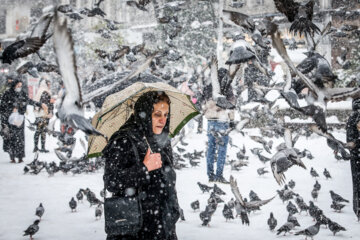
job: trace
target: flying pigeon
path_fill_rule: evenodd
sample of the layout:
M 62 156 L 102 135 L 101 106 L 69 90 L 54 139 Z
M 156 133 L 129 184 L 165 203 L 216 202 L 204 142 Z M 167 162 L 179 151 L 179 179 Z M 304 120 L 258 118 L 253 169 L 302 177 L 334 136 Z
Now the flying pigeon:
M 67 28 L 67 24 L 66 19 L 62 24 L 55 11 L 54 21 L 55 21 L 53 40 L 54 44 L 54 50 L 56 54 L 56 59 L 66 91 L 62 99 L 57 115 L 62 122 L 73 127 L 73 128 L 81 130 L 87 134 L 92 134 L 102 136 L 107 140 L 107 137 L 95 129 L 88 120 L 83 117 L 81 88 L 77 74 L 77 68 L 76 64 L 72 38 Z

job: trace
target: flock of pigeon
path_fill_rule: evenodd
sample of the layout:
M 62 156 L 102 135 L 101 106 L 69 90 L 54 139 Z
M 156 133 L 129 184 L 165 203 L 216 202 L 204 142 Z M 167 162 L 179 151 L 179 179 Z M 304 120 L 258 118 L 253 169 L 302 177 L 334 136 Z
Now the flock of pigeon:
M 263 155 L 263 150 L 272 154 L 273 143 L 257 136 L 252 136 L 251 139 L 263 145 L 263 149 L 250 149 L 265 165 L 268 161 L 277 184 L 285 184 L 285 172 L 292 166 L 306 167 L 302 159 L 313 157 L 305 148 L 302 152 L 294 147 L 297 138 L 306 131 L 312 131 L 326 138 L 328 144 L 338 159 L 349 159 L 348 147 L 331 134 L 326 123 L 326 101 L 341 101 L 349 97 L 356 98 L 360 96 L 360 90 L 356 88 L 334 88 L 337 77 L 333 72 L 328 61 L 316 51 L 319 43 L 325 36 L 337 37 L 339 30 L 333 28 L 330 21 L 322 30 L 312 22 L 313 14 L 314 0 L 299 3 L 294 1 L 274 0 L 275 6 L 292 24 L 289 30 L 295 34 L 303 34 L 307 36 L 309 49 L 304 60 L 296 66 L 290 59 L 275 20 L 270 18 L 257 19 L 241 16 L 237 13 L 224 11 L 223 22 L 237 28 L 240 32 L 234 36 L 229 58 L 226 63 L 229 67 L 229 76 L 224 84 L 214 88 L 215 97 L 219 104 L 229 105 L 224 99 L 222 87 L 230 86 L 234 80 L 240 90 L 251 89 L 256 92 L 256 101 L 263 104 L 250 110 L 239 110 L 242 121 L 237 123 L 235 130 L 241 133 L 245 125 L 263 113 L 267 126 L 261 128 L 263 135 L 284 137 L 284 143 L 276 147 L 276 153 L 270 158 Z M 91 9 L 74 9 L 67 5 L 58 6 L 54 12 L 47 12 L 34 24 L 31 31 L 5 49 L 0 58 L 2 62 L 10 64 L 17 59 L 39 51 L 49 38 L 53 38 L 57 64 L 28 63 L 17 69 L 20 74 L 28 73 L 34 76 L 39 72 L 48 72 L 53 71 L 61 74 L 66 90 L 56 116 L 64 123 L 89 134 L 105 136 L 99 132 L 83 117 L 82 104 L 90 101 L 94 98 L 119 85 L 122 81 L 84 96 L 78 78 L 72 37 L 67 28 L 67 23 L 60 20 L 59 12 L 73 20 L 82 20 L 82 16 L 103 18 L 107 25 L 107 29 L 99 29 L 100 33 L 105 39 L 113 31 L 117 29 L 116 22 L 105 19 L 106 14 L 99 8 L 101 0 Z M 124 46 L 110 53 L 101 49 L 96 49 L 95 53 L 106 62 L 104 69 L 115 71 L 114 63 L 124 56 L 129 63 L 134 63 L 123 80 L 129 79 L 140 74 L 149 68 L 155 73 L 162 67 L 162 58 L 177 61 L 182 56 L 174 51 L 164 50 L 149 51 L 143 43 L 135 47 Z M 289 204 L 285 207 L 289 213 L 288 221 L 277 230 L 277 234 L 288 232 L 298 225 L 295 214 L 306 211 L 317 223 L 295 234 L 313 238 L 318 233 L 321 225 L 326 225 L 334 234 L 345 229 L 325 216 L 322 210 L 310 200 L 309 207 L 298 193 L 292 191 L 296 182 L 290 181 L 278 193 L 279 197 Z M 25 173 L 38 174 L 44 167 L 50 176 L 59 171 L 66 173 L 70 171 L 74 174 L 95 171 L 104 165 L 101 160 L 91 161 L 85 157 L 78 159 L 66 159 L 59 151 L 60 164 L 40 162 L 36 154 L 33 161 L 24 168 Z M 242 72 L 241 67 L 251 61 L 261 74 L 270 80 L 273 74 L 266 59 L 270 51 L 270 42 L 284 60 L 287 67 L 285 83 L 280 85 L 257 82 L 238 83 Z M 250 224 L 249 213 L 258 210 L 273 199 L 261 200 L 253 190 L 249 195 L 250 201 L 241 196 L 235 178 L 230 178 L 230 186 L 235 198 L 224 204 L 223 214 L 227 221 L 234 218 L 233 209 L 237 212 L 235 217 L 240 216 L 243 224 Z M 279 91 L 291 108 L 313 119 L 316 124 L 310 124 L 308 128 L 299 130 L 296 137 L 291 137 L 295 130 L 285 125 L 283 119 L 277 118 L 272 107 L 274 103 L 264 99 L 266 92 L 274 89 Z M 219 203 L 225 201 L 219 197 L 225 194 L 216 184 L 212 187 L 198 183 L 202 192 L 211 192 L 205 210 L 200 212 L 200 218 L 204 226 L 208 226 Z M 186 148 L 176 147 L 178 153 L 173 154 L 177 170 L 187 166 L 183 159 L 188 159 L 190 166 L 197 167 L 203 152 L 186 153 Z M 169 24 L 171 30 L 168 34 L 170 40 L 178 35 L 181 29 L 176 17 L 162 16 L 158 18 L 161 24 Z M 229 160 L 232 170 L 238 170 L 249 165 L 248 157 L 244 146 L 237 155 L 238 160 Z M 88 189 L 79 191 L 77 196 L 85 195 L 91 205 L 98 205 L 96 217 L 101 217 L 101 201 Z M 348 201 L 331 191 L 330 195 L 333 201 L 331 208 L 339 212 L 345 206 L 341 202 Z M 219 82 L 217 60 L 213 58 L 209 65 L 211 82 Z M 36 220 L 24 233 L 31 238 L 38 230 L 40 220 Z M 152 1 L 127 1 L 128 5 L 146 11 L 145 6 Z M 321 188 L 320 183 L 315 183 L 311 195 L 315 201 Z M 181 8 L 181 1 L 177 1 L 157 8 Z M 277 222 L 272 212 L 268 222 L 271 230 L 276 228 Z M 75 211 L 77 203 L 73 197 L 69 204 L 70 208 Z M 265 168 L 259 168 L 256 172 L 261 176 L 269 172 Z M 199 202 L 195 201 L 190 204 L 194 210 L 200 209 Z M 308 106 L 300 106 L 299 98 L 306 98 Z M 245 40 L 245 35 L 251 36 L 254 45 Z M 331 178 L 330 173 L 324 168 L 324 177 Z M 311 176 L 319 177 L 315 170 L 310 169 Z M 48 33 L 51 21 L 54 25 L 53 32 Z M 310 91 L 305 97 L 302 91 L 306 88 Z M 359 30 L 348 28 L 343 31 L 354 32 Z M 218 141 L 221 145 L 221 133 L 213 133 L 219 136 Z M 339 61 L 346 67 L 344 56 Z M 146 57 L 142 60 L 138 60 L 140 54 Z M 294 41 L 288 45 L 295 49 Z M 237 146 L 231 138 L 230 145 Z M 294 198 L 298 208 L 291 202 Z M 182 146 L 187 145 L 182 140 Z
M 76 195 L 77 201 L 76 201 L 73 196 L 69 202 L 69 206 L 71 210 L 71 212 L 76 212 L 76 210 L 78 202 L 83 202 L 83 201 L 84 195 L 92 208 L 93 204 L 98 206 L 95 208 L 95 219 L 97 220 L 101 219 L 101 218 L 103 211 L 103 201 L 102 201 L 97 198 L 95 193 L 93 192 L 88 188 L 84 189 L 80 188 L 77 194 Z M 29 235 L 32 240 L 34 235 L 39 231 L 39 224 L 43 215 L 45 211 L 45 209 L 42 203 L 41 202 L 37 208 L 36 207 L 35 214 L 40 219 L 35 220 L 33 224 L 31 224 L 25 231 L 24 229 L 24 233 L 23 237 Z M 101 190 L 100 195 L 103 199 L 105 195 L 105 190 Z

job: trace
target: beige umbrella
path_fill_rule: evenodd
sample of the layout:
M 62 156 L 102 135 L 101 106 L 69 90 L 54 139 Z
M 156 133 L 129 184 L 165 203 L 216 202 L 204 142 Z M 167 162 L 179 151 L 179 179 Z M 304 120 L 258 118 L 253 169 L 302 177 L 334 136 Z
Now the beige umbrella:
M 189 96 L 181 92 L 175 88 L 165 83 L 160 82 L 152 83 L 137 82 L 119 92 L 110 95 L 106 98 L 100 111 L 96 113 L 92 120 L 92 125 L 100 132 L 106 135 L 109 139 L 128 119 L 133 112 L 133 108 L 138 98 L 147 91 L 164 91 L 169 96 L 171 103 L 170 110 L 171 108 L 170 121 L 170 137 L 175 136 L 188 121 L 199 113 L 191 101 Z M 89 139 L 88 157 L 95 157 L 101 155 L 101 152 L 105 147 L 107 143 L 105 139 L 101 136 L 96 136 L 92 135 Z

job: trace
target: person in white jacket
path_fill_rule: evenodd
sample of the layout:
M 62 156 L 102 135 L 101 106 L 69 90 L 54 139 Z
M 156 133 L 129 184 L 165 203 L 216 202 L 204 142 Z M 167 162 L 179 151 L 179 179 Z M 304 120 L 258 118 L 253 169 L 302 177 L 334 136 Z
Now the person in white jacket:
M 204 87 L 205 103 L 203 107 L 204 115 L 208 122 L 207 134 L 208 138 L 207 163 L 207 174 L 210 182 L 230 183 L 223 177 L 223 171 L 226 159 L 227 147 L 229 139 L 229 130 L 234 127 L 234 116 L 235 98 L 233 94 L 231 84 L 229 84 L 229 76 L 227 70 L 221 67 L 218 71 L 218 78 L 221 91 L 221 95 L 225 97 L 227 102 L 232 106 L 231 109 L 227 109 L 214 98 L 213 93 L 213 88 L 211 82 Z M 216 173 L 214 173 L 214 166 L 215 156 L 217 159 L 217 166 Z M 218 149 L 216 156 L 216 149 Z

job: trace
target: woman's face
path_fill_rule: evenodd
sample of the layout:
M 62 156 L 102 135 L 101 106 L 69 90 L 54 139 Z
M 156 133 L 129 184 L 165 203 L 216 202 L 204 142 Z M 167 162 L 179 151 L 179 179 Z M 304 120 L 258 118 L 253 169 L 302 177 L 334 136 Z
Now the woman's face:
M 152 125 L 153 133 L 156 134 L 161 134 L 166 124 L 167 119 L 169 112 L 169 104 L 163 101 L 161 102 L 159 102 L 153 105 L 154 107 L 154 109 L 152 113 Z
M 15 88 L 21 88 L 22 86 L 22 82 L 20 82 L 16 84 Z

